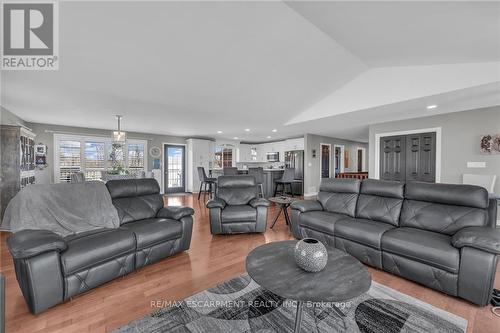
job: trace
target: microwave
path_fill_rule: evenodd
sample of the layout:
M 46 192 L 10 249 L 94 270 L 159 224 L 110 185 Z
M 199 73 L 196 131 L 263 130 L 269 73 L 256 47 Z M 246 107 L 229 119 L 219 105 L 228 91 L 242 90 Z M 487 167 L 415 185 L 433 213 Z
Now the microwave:
M 267 161 L 270 162 L 279 162 L 279 152 L 269 152 L 265 155 L 267 156 Z

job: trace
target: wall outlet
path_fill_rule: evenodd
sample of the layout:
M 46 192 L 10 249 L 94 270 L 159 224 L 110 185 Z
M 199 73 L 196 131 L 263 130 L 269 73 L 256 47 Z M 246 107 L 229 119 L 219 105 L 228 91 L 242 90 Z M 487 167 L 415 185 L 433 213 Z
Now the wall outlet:
M 467 168 L 486 168 L 486 162 L 467 162 Z

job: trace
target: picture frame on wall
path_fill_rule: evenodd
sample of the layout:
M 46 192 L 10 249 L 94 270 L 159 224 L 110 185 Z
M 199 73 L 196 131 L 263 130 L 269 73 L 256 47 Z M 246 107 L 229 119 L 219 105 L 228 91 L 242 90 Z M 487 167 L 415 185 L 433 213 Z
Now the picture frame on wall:
M 500 134 L 485 134 L 480 137 L 480 152 L 484 154 L 500 154 Z

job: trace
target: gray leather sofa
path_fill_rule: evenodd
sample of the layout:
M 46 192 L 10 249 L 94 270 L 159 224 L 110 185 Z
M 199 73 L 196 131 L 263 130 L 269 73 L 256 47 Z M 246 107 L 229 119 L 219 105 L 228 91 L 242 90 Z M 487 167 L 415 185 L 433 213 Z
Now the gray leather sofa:
M 496 229 L 497 202 L 489 199 L 487 191 L 480 187 L 468 185 L 435 184 L 414 182 L 404 183 L 368 179 L 361 181 L 353 179 L 324 179 L 321 184 L 317 199 L 313 201 L 297 201 L 292 204 L 291 226 L 293 235 L 297 238 L 312 237 L 351 254 L 364 263 L 406 278 L 453 296 L 457 296 L 481 306 L 486 305 L 489 301 L 493 286 L 500 247 L 500 229 Z
M 192 219 L 193 209 L 188 207 L 164 207 L 163 201 L 158 183 L 153 179 L 132 179 L 128 180 L 112 180 L 106 184 L 119 217 L 121 226 L 116 229 L 98 229 L 66 237 L 62 237 L 50 231 L 44 230 L 24 230 L 11 235 L 6 242 L 13 257 L 17 279 L 25 299 L 31 312 L 37 314 L 72 297 L 144 266 L 190 248 L 192 229 Z
M 210 228 L 212 234 L 225 234 L 242 233 L 263 232 L 266 230 L 269 201 L 262 198 L 258 198 L 258 188 L 254 176 L 219 176 L 218 183 L 217 198 L 208 201 L 206 205 L 209 210 Z

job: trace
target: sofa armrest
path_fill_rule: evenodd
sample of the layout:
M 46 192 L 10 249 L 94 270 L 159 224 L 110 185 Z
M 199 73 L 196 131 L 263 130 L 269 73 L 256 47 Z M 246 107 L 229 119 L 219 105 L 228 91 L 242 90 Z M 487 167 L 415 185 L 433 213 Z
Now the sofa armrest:
M 63 238 L 51 231 L 45 230 L 36 230 L 28 229 L 17 232 L 9 237 L 7 240 L 8 247 L 14 259 L 20 259 L 29 258 L 45 252 L 54 251 L 60 252 L 66 250 L 67 245 Z
M 268 207 L 270 206 L 270 202 L 266 199 L 262 198 L 253 198 L 248 204 L 254 208 L 261 206 Z
M 453 236 L 451 241 L 453 246 L 457 248 L 470 247 L 494 254 L 500 254 L 500 229 L 488 227 L 468 227 L 460 230 Z
M 168 207 L 164 207 L 159 210 L 157 214 L 157 217 L 167 218 L 176 220 L 180 220 L 182 218 L 187 216 L 191 216 L 194 214 L 194 210 L 190 207 L 182 206 L 170 206 Z
M 293 209 L 298 210 L 303 213 L 303 212 L 312 211 L 322 211 L 323 209 L 321 203 L 315 200 L 300 200 L 292 203 L 290 207 Z
M 210 209 L 211 208 L 217 208 L 224 209 L 226 205 L 226 204 L 222 199 L 216 198 L 215 199 L 211 199 L 207 202 L 206 207 Z

